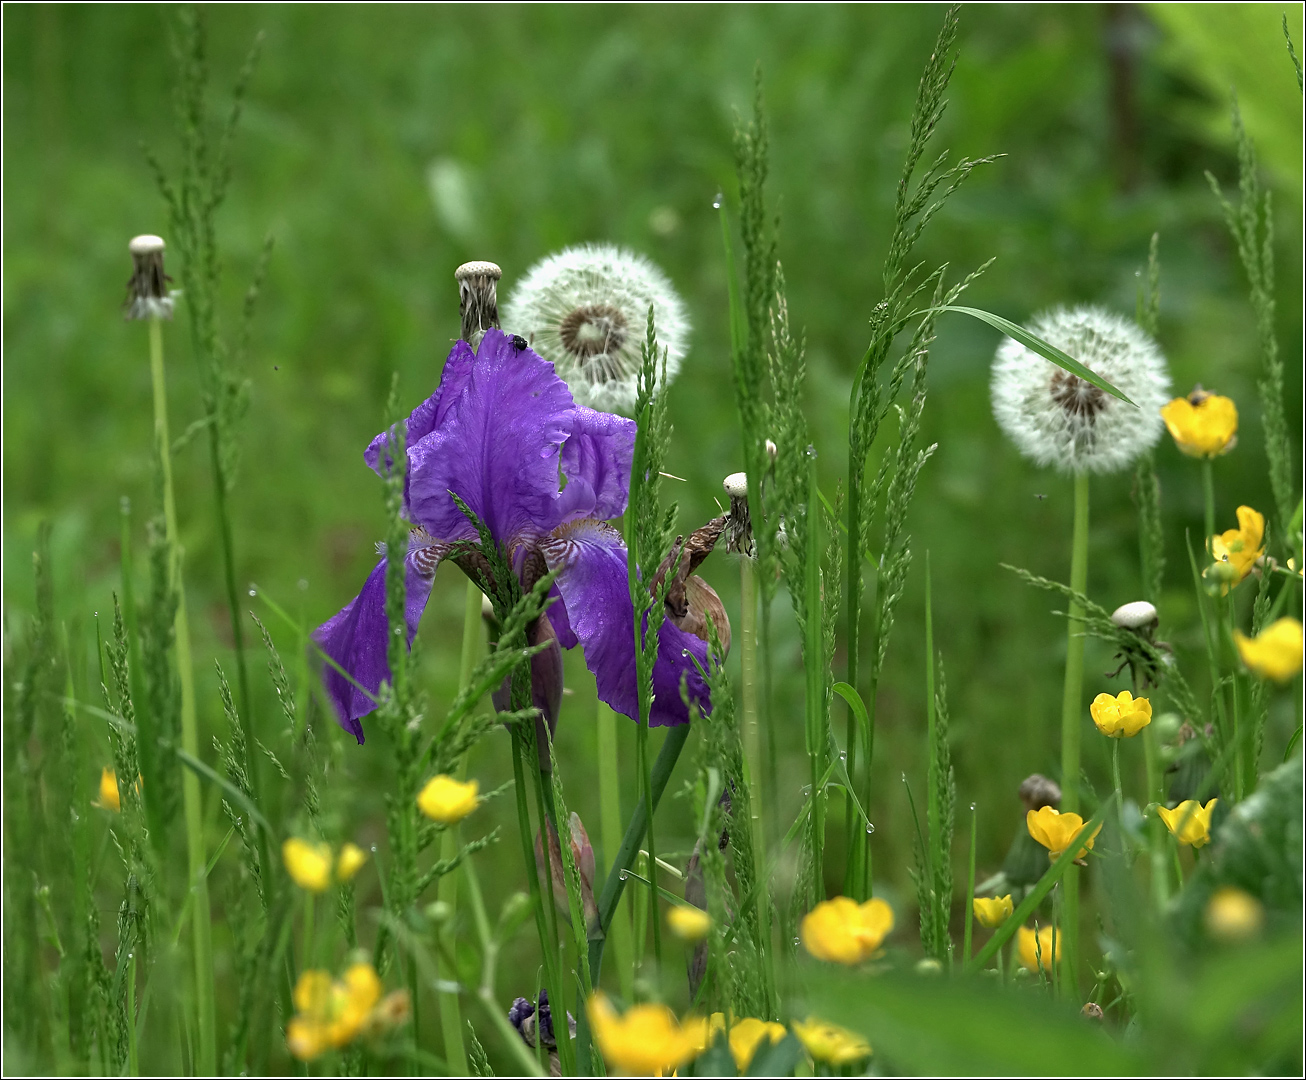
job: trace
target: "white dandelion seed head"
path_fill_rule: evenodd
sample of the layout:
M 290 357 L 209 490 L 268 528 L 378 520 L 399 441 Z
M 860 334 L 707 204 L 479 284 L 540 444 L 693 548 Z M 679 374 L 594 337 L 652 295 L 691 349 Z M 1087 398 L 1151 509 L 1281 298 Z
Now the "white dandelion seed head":
M 685 307 L 665 274 L 644 256 L 607 244 L 589 244 L 566 249 L 535 264 L 513 289 L 504 306 L 502 323 L 506 331 L 523 336 L 540 356 L 551 361 L 579 404 L 605 411 L 629 414 L 635 406 L 648 311 L 651 303 L 659 349 L 665 349 L 667 380 L 673 379 L 686 352 L 690 328 Z
M 1130 405 L 1083 381 L 1011 338 L 1003 339 L 994 361 L 991 388 L 994 417 L 1023 454 L 1042 466 L 1052 465 L 1064 473 L 1121 471 L 1158 441 L 1164 426 L 1159 410 L 1170 398 L 1170 381 L 1164 357 L 1153 340 L 1133 322 L 1101 308 L 1059 308 L 1039 316 L 1028 326 L 1030 332 L 1062 350 L 1108 381 L 1136 404 Z

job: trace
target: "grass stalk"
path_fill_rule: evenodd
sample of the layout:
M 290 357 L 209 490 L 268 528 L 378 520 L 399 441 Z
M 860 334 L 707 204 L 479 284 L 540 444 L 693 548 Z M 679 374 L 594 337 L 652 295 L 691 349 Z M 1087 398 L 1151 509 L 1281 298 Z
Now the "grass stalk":
M 803 653 L 806 681 L 805 707 L 807 742 L 806 748 L 809 758 L 813 801 L 809 827 L 810 847 L 813 869 L 809 900 L 815 904 L 824 898 L 823 866 L 824 862 L 824 801 L 822 787 L 828 736 L 828 720 L 825 709 L 826 673 L 821 586 L 821 515 L 815 451 L 808 448 L 808 505 L 805 563 L 806 623 Z
M 482 594 L 475 582 L 469 580 L 466 585 L 463 634 L 459 673 L 459 691 L 465 690 L 480 657 L 482 626 Z M 438 997 L 446 1063 L 454 1075 L 467 1075 L 468 1067 L 459 997 L 457 991 L 440 991 Z M 437 889 L 437 898 L 448 906 L 450 917 L 446 925 L 453 925 L 452 917 L 457 905 L 457 875 L 445 874 L 440 879 Z M 456 857 L 460 841 L 458 825 L 453 825 L 446 830 L 442 839 L 441 860 L 450 860 Z M 457 766 L 457 779 L 464 779 L 465 757 Z
M 161 321 L 151 317 L 148 326 L 155 423 L 155 438 L 162 473 L 166 534 L 172 554 L 172 583 L 177 596 L 174 630 L 181 702 L 182 749 L 196 759 L 199 755 L 197 711 L 187 611 L 172 476 L 165 369 Z M 216 1070 L 215 1008 L 210 909 L 207 881 L 200 782 L 193 770 L 185 769 L 182 776 L 183 804 L 187 844 L 196 1002 L 197 1042 L 194 1068 L 197 1075 L 213 1075 Z
M 976 807 L 973 802 L 970 807 L 971 813 L 970 848 L 968 866 L 968 884 L 966 900 L 962 966 L 969 963 L 972 943 L 974 915 L 974 903 L 976 860 L 977 819 Z
M 1062 709 L 1062 812 L 1077 812 L 1080 804 L 1079 796 L 1081 713 L 1084 649 L 1083 606 L 1072 598 L 1068 609 L 1067 652 Z M 1074 515 L 1070 588 L 1080 595 L 1086 595 L 1088 556 L 1089 498 L 1089 477 L 1087 472 L 1077 472 L 1074 479 Z M 1079 894 L 1078 868 L 1072 866 L 1066 874 L 1063 892 L 1063 991 L 1072 994 L 1077 983 L 1077 965 Z
M 600 837 L 605 862 L 614 866 L 623 833 L 621 821 L 620 778 L 618 760 L 616 714 L 605 702 L 598 700 L 596 706 L 596 730 L 600 811 Z M 618 906 L 613 912 L 609 933 L 616 957 L 620 990 L 626 1000 L 633 1000 L 634 983 L 632 930 L 629 910 Z
M 757 641 L 757 616 L 758 596 L 755 561 L 745 555 L 740 561 L 741 585 L 741 698 L 743 717 L 742 743 L 746 769 L 745 778 L 750 790 L 749 807 L 754 854 L 759 865 L 764 865 L 766 856 L 766 839 L 761 807 L 765 804 L 758 700 Z M 770 938 L 770 897 L 767 879 L 764 875 L 759 877 L 756 895 L 756 916 L 759 945 L 767 952 Z

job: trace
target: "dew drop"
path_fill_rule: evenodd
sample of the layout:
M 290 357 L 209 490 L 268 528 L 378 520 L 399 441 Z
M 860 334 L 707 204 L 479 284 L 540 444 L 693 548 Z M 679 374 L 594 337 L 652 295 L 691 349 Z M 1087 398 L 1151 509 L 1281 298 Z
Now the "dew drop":
M 866 834 L 871 835 L 875 833 L 876 829 L 875 824 L 867 822 L 866 830 Z
M 973 813 L 976 809 L 976 803 L 972 802 L 969 807 Z
M 257 596 L 257 590 L 251 587 L 248 591 L 248 595 L 252 597 Z
M 847 760 L 847 753 L 845 750 L 844 752 L 840 752 L 839 757 L 842 763 L 846 764 Z
M 794 947 L 798 947 L 801 943 L 800 938 L 796 937 L 793 940 Z
M 304 591 L 308 589 L 309 583 L 306 578 L 302 578 L 297 581 L 297 586 L 299 590 Z

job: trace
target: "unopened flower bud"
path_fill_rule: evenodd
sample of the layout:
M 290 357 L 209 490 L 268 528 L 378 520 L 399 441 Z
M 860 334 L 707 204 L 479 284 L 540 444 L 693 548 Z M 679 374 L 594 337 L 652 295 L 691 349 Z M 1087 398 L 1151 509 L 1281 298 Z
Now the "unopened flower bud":
M 437 926 L 441 926 L 448 922 L 454 913 L 453 907 L 446 901 L 437 900 L 427 905 L 425 909 L 425 914 L 430 921 Z
M 1138 630 L 1150 626 L 1155 625 L 1158 620 L 1157 610 L 1152 604 L 1146 601 L 1136 601 L 1121 605 L 1111 615 L 1112 622 L 1117 626 L 1128 629 Z
M 1019 796 L 1027 812 L 1038 810 L 1046 806 L 1058 806 L 1062 796 L 1060 787 L 1053 781 L 1039 774 L 1032 774 L 1020 785 Z
M 936 976 L 942 974 L 942 966 L 939 960 L 931 957 L 927 957 L 918 961 L 915 966 L 915 971 L 917 975 L 928 976 Z
M 778 448 L 775 442 L 769 438 L 765 440 L 765 451 L 770 462 L 774 464 L 778 457 Z
M 472 261 L 460 265 L 455 272 L 455 279 L 458 283 L 462 339 L 475 349 L 486 330 L 500 326 L 497 305 L 497 283 L 503 273 L 496 263 L 485 261 Z
M 171 319 L 173 315 L 173 300 L 166 283 L 171 280 L 164 272 L 165 241 L 157 236 L 147 234 L 133 238 L 128 246 L 133 262 L 133 272 L 127 287 L 127 298 L 124 304 L 125 319 L 133 320 L 156 319 Z

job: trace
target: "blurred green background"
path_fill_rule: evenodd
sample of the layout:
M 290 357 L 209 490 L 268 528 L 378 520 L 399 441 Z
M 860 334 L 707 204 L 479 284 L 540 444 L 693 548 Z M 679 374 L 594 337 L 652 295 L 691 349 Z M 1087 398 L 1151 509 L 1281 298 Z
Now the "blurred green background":
M 233 498 L 239 575 L 315 626 L 358 591 L 384 528 L 380 486 L 360 455 L 381 424 L 392 371 L 408 408 L 432 390 L 458 326 L 454 266 L 487 257 L 503 265 L 502 297 L 533 261 L 567 244 L 606 239 L 646 253 L 666 270 L 687 301 L 696 332 L 671 400 L 677 435 L 668 466 L 686 530 L 714 515 L 722 477 L 739 467 L 721 245 L 713 196 L 734 191 L 731 128 L 750 108 L 754 65 L 761 62 L 772 129 L 772 183 L 793 319 L 808 335 L 810 418 L 828 492 L 846 469 L 845 428 L 851 373 L 865 346 L 918 77 L 942 19 L 942 7 L 214 7 L 210 12 L 215 123 L 253 35 L 267 34 L 235 147 L 231 194 L 219 217 L 228 333 L 266 234 L 276 246 L 253 328 L 242 472 Z M 968 301 L 1019 321 L 1055 303 L 1097 302 L 1131 313 L 1151 232 L 1161 232 L 1161 338 L 1180 394 L 1197 382 L 1235 398 L 1243 420 L 1237 450 L 1216 464 L 1219 527 L 1231 527 L 1238 503 L 1272 510 L 1255 385 L 1260 368 L 1245 280 L 1203 173 L 1236 184 L 1228 92 L 1235 86 L 1276 200 L 1279 340 L 1288 372 L 1288 424 L 1301 432 L 1301 100 L 1273 5 L 978 6 L 962 14 L 961 53 L 936 145 L 962 155 L 1006 154 L 979 171 L 932 223 L 917 251 L 958 276 L 997 255 Z M 166 8 L 33 6 L 4 8 L 4 586 L 6 659 L 33 605 L 30 554 L 39 520 L 53 521 L 57 604 L 91 669 L 94 612 L 106 613 L 119 581 L 119 497 L 132 498 L 138 556 L 151 497 L 151 400 L 144 328 L 120 318 L 131 235 L 168 230 L 140 144 L 176 162 Z M 911 826 L 899 774 L 924 786 L 923 566 L 930 551 L 936 636 L 948 674 L 959 804 L 979 803 L 980 875 L 996 868 L 1020 819 L 1015 787 L 1031 771 L 1056 772 L 1064 629 L 1054 599 L 1022 587 L 1001 561 L 1063 580 L 1068 574 L 1070 482 L 1023 462 L 992 421 L 986 384 L 996 333 L 958 318 L 943 321 L 932 358 L 924 437 L 940 447 L 923 474 L 910 518 L 916 558 L 894 633 L 879 710 L 876 871 L 911 941 Z M 205 441 L 196 439 L 175 461 L 203 723 L 216 730 L 221 718 L 210 657 L 232 667 Z M 1201 532 L 1200 474 L 1166 439 L 1157 452 L 1170 557 L 1161 627 L 1199 687 L 1198 637 L 1183 531 Z M 1094 480 L 1089 593 L 1110 608 L 1139 594 L 1137 542 L 1128 474 Z M 337 769 L 330 799 L 340 837 L 382 843 L 388 755 L 379 735 L 358 749 L 327 721 Z M 798 811 L 802 770 L 802 683 L 796 635 L 782 595 L 773 657 L 784 816 Z M 597 833 L 592 681 L 573 654 L 558 744 L 570 801 Z M 422 681 L 435 716 L 453 699 L 464 583 L 451 567 L 440 573 L 421 631 Z M 167 336 L 174 433 L 200 414 L 182 309 Z M 480 859 L 493 899 L 523 885 L 515 841 Z M 470 767 L 488 789 L 511 774 L 504 738 L 479 746 Z M 682 799 L 659 816 L 660 850 L 686 851 L 693 831 Z M 704 568 L 735 614 L 739 571 L 723 552 Z M 278 717 L 259 650 L 252 653 L 261 728 L 270 732 Z M 1109 656 L 1089 644 L 1087 692 L 1108 688 Z M 1282 753 L 1292 709 L 1277 704 L 1266 751 Z M 476 817 L 471 835 L 513 816 L 503 799 Z M 1106 750 L 1086 744 L 1086 768 L 1105 782 Z M 623 767 L 633 771 L 633 725 L 623 728 Z M 360 904 L 380 901 L 374 873 L 367 872 Z M 296 638 L 271 624 L 287 657 Z

